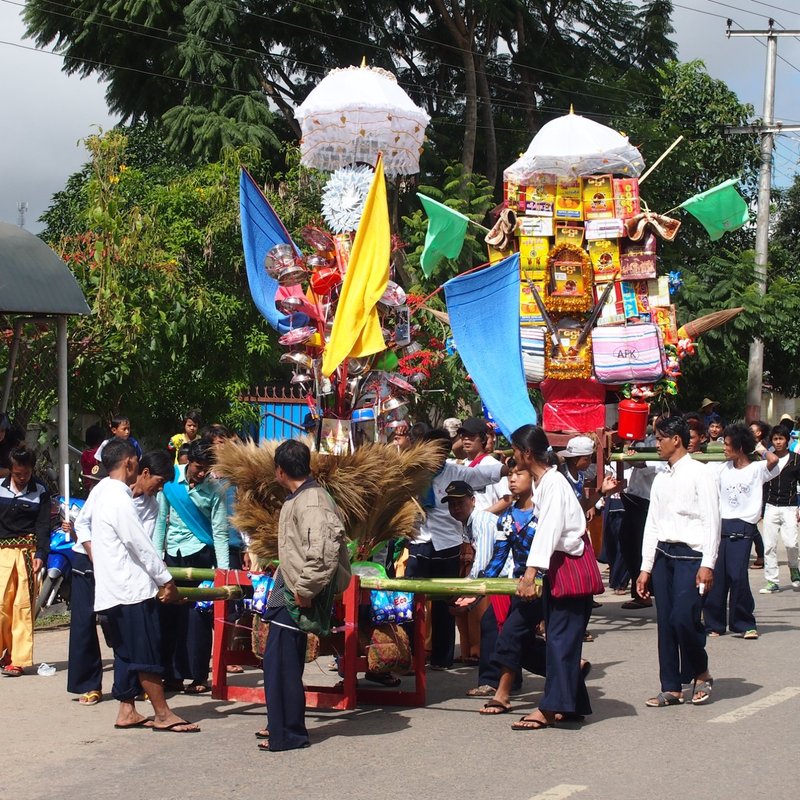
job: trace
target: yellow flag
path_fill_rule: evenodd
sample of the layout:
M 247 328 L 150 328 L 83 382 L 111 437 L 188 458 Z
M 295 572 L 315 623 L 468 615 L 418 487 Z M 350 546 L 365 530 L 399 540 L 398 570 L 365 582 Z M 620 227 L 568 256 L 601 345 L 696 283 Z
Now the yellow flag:
M 348 266 L 340 294 L 330 339 L 323 356 L 322 373 L 329 377 L 346 358 L 372 355 L 385 349 L 386 345 L 382 335 L 379 317 L 375 306 L 387 288 L 391 250 L 391 238 L 386 188 L 382 157 L 379 157 L 351 252 Z

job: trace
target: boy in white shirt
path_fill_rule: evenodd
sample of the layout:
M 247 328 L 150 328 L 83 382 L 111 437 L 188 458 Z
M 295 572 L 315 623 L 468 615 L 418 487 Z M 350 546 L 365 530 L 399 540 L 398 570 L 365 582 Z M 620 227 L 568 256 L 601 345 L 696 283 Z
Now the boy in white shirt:
M 722 523 L 720 550 L 715 569 L 714 584 L 705 603 L 703 615 L 707 632 L 712 636 L 723 635 L 727 628 L 749 640 L 758 638 L 754 611 L 755 605 L 749 583 L 748 566 L 753 537 L 758 533 L 757 524 L 762 515 L 763 485 L 780 474 L 779 458 L 756 441 L 750 428 L 739 423 L 726 427 L 723 434 L 725 462 L 717 475 Z M 764 460 L 752 460 L 750 455 L 758 451 Z M 726 614 L 726 604 L 729 600 L 729 610 Z
M 156 731 L 183 733 L 197 732 L 201 728 L 185 721 L 169 709 L 165 699 L 161 678 L 161 635 L 157 602 L 180 602 L 177 588 L 136 513 L 130 488 L 138 474 L 138 460 L 134 446 L 126 440 L 112 440 L 105 447 L 102 460 L 110 478 L 93 489 L 94 504 L 91 526 L 91 548 L 95 577 L 95 612 L 104 612 L 108 622 L 108 634 L 115 654 L 113 695 L 120 703 L 115 728 L 149 727 Z M 135 699 L 143 690 L 147 693 L 155 711 L 155 720 L 149 720 L 136 712 Z

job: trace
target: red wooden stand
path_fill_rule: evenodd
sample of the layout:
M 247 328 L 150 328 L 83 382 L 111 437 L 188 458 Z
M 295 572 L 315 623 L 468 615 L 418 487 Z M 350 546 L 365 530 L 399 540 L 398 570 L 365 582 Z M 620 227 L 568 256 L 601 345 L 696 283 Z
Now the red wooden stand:
M 361 590 L 358 577 L 354 576 L 344 594 L 342 603 L 345 623 L 343 656 L 340 663 L 344 676 L 340 687 L 306 686 L 306 704 L 308 708 L 353 709 L 359 705 L 424 706 L 426 702 L 425 645 L 426 627 L 425 623 L 426 595 L 414 594 L 413 623 L 414 652 L 412 664 L 415 686 L 413 691 L 365 688 L 357 685 L 357 673 L 367 671 L 367 658 L 358 654 L 358 629 L 359 603 L 369 603 L 369 590 Z M 229 685 L 226 667 L 231 664 L 261 666 L 261 661 L 249 650 L 228 650 L 228 617 L 230 600 L 216 600 L 214 604 L 214 633 L 212 663 L 212 698 L 219 700 L 264 704 L 264 688 Z M 214 586 L 236 585 L 243 586 L 251 585 L 247 571 L 217 569 Z

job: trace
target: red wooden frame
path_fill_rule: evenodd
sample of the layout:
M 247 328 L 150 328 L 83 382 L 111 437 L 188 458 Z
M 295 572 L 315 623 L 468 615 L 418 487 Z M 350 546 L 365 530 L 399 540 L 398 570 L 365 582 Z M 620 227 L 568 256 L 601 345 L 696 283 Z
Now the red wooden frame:
M 426 595 L 414 594 L 413 623 L 414 652 L 412 664 L 415 686 L 413 691 L 365 688 L 357 685 L 357 673 L 366 671 L 366 657 L 358 655 L 358 618 L 359 602 L 369 602 L 369 590 L 361 590 L 358 577 L 354 575 L 343 596 L 342 604 L 345 622 L 344 651 L 341 665 L 344 675 L 340 687 L 306 686 L 306 707 L 347 710 L 355 708 L 359 705 L 422 706 L 426 704 L 425 641 L 426 631 Z M 264 688 L 229 685 L 226 666 L 233 664 L 259 666 L 262 662 L 249 650 L 232 650 L 227 647 L 228 639 L 227 622 L 230 600 L 216 600 L 214 604 L 214 636 L 212 658 L 212 699 L 264 704 Z M 247 571 L 217 569 L 214 586 L 236 585 L 243 586 L 251 585 Z

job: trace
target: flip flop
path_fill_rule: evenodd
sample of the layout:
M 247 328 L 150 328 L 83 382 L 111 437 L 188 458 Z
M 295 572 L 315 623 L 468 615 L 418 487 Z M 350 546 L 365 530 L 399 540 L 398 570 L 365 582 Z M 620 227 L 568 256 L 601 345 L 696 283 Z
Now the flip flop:
M 239 665 L 232 665 L 226 665 L 226 672 L 229 674 L 244 674 L 244 669 Z
M 369 681 L 385 687 L 396 687 L 401 685 L 401 680 L 400 678 L 390 674 L 366 672 L 365 675 L 365 679 Z
M 98 704 L 102 699 L 102 692 L 97 690 L 92 690 L 81 695 L 78 699 L 80 705 L 90 706 Z
M 136 723 L 128 724 L 115 724 L 114 727 L 115 729 L 122 730 L 138 728 L 153 728 L 154 724 L 153 719 L 146 718 Z
M 493 697 L 496 692 L 496 688 L 489 685 L 482 685 L 471 688 L 466 692 L 466 696 L 471 697 L 477 697 L 481 698 L 486 697 Z
M 693 685 L 691 703 L 694 705 L 701 705 L 710 701 L 714 682 L 713 678 L 702 681 L 694 680 Z M 694 698 L 697 693 L 700 693 L 702 697 Z
M 649 699 L 644 703 L 648 707 L 656 707 L 663 708 L 663 707 L 680 705 L 685 702 L 683 695 L 679 697 L 666 692 L 660 692 L 657 696 Z
M 18 677 L 23 675 L 24 671 L 22 667 L 13 665 L 3 666 L 0 670 L 1 675 L 7 677 Z
M 194 683 L 187 686 L 183 689 L 183 693 L 189 695 L 199 695 L 207 693 L 211 691 L 211 687 L 207 685 L 203 684 L 194 684 Z
M 496 700 L 492 699 L 487 702 L 479 712 L 481 715 L 490 716 L 500 715 L 507 713 L 511 710 L 511 705 L 507 706 Z
M 527 715 L 522 717 L 510 726 L 513 731 L 537 731 L 542 729 L 554 727 L 553 723 L 544 722 L 537 719 L 529 719 Z
M 200 728 L 196 726 L 185 730 L 177 730 L 182 726 L 191 726 L 194 724 L 187 721 L 179 721 L 167 726 L 160 727 L 153 725 L 151 729 L 155 732 L 189 733 L 193 733 L 200 732 Z
M 269 732 L 266 728 L 261 730 L 257 731 L 254 734 L 257 739 L 262 740 L 269 740 Z
M 257 746 L 258 750 L 265 752 L 277 752 L 270 749 L 268 741 L 260 741 Z M 310 747 L 310 743 L 308 742 L 297 748 L 290 748 L 293 749 L 304 749 Z

